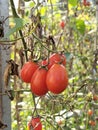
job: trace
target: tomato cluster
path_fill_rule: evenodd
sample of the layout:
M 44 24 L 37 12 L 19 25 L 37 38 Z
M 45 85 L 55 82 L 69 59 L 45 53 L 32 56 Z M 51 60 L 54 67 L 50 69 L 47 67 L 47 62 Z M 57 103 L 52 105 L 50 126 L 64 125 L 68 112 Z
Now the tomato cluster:
M 45 60 L 41 61 L 40 63 L 36 63 L 32 61 L 27 61 L 29 62 L 25 63 L 20 72 L 20 76 L 23 81 L 27 83 L 30 83 L 32 93 L 33 93 L 38 96 L 42 96 L 46 94 L 49 91 L 55 94 L 58 94 L 64 91 L 68 85 L 68 76 L 67 71 L 65 67 L 66 63 L 66 59 L 65 55 L 56 53 L 55 53 L 50 56 L 50 57 Z

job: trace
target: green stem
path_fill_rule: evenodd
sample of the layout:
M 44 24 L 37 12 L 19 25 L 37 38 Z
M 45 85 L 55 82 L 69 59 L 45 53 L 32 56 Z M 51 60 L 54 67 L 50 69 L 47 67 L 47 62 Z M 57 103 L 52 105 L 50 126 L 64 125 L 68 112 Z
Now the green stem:
M 27 46 L 25 40 L 23 36 L 23 34 L 21 30 L 19 30 L 19 33 L 22 38 L 22 42 L 24 47 L 26 59 L 28 61 L 27 53 L 26 49 L 27 51 Z M 16 10 L 13 0 L 10 0 L 11 7 L 12 11 L 14 17 L 19 18 L 20 18 L 16 11 Z
M 11 7 L 14 18 L 15 17 L 19 18 L 18 14 L 17 14 L 13 0 L 10 0 Z
M 33 99 L 34 107 L 35 108 L 33 113 L 32 116 L 33 116 L 36 111 L 36 113 L 37 117 L 38 115 L 37 108 L 36 107 L 35 96 L 36 95 L 32 94 Z
M 47 50 L 50 52 L 54 52 L 54 53 L 58 51 L 50 50 L 49 48 L 42 44 L 42 42 L 40 38 L 38 37 L 32 32 L 32 34 L 34 37 L 41 45 L 42 46 Z

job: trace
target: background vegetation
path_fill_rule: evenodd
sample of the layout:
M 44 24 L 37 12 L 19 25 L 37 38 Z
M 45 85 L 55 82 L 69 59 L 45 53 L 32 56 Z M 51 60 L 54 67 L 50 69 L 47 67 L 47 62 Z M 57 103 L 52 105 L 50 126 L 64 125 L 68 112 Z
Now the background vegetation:
M 11 103 L 12 107 L 12 126 L 13 130 L 27 130 L 27 125 L 30 120 L 32 116 L 36 116 L 36 113 L 34 113 L 35 107 L 36 107 L 38 115 L 40 115 L 43 126 L 43 130 L 97 130 L 98 128 L 98 92 L 98 52 L 97 29 L 96 8 L 94 1 L 88 5 L 84 5 L 83 1 L 77 0 L 70 0 L 66 1 L 62 0 L 50 0 L 46 1 L 42 0 L 33 1 L 25 0 L 19 0 L 18 8 L 14 7 L 13 0 L 10 0 L 11 13 L 9 18 L 10 22 L 10 27 L 9 32 L 6 37 L 10 37 L 10 43 L 11 53 L 10 57 L 18 66 L 19 71 L 25 62 L 30 59 L 38 59 L 39 63 L 43 59 L 48 57 L 48 54 L 55 52 L 62 52 L 66 56 L 67 62 L 66 66 L 68 73 L 69 80 L 69 84 L 66 90 L 62 93 L 58 95 L 53 94 L 49 92 L 47 95 L 41 97 L 35 96 L 35 103 L 30 90 L 30 84 L 23 83 L 20 78 L 16 76 L 11 76 L 10 79 L 11 88 L 13 93 L 14 99 Z M 93 114 L 88 114 L 88 109 L 92 110 Z M 64 22 L 64 26 L 61 25 L 62 20 Z M 93 123 L 90 122 L 93 121 Z

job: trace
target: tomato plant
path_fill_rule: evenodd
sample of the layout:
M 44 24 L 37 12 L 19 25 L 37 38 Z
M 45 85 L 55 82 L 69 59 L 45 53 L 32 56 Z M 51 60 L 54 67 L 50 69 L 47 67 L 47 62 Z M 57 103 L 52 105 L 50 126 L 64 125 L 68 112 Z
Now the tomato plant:
M 27 83 L 30 83 L 32 76 L 33 75 L 35 71 L 38 67 L 37 63 L 30 61 L 29 61 L 25 63 L 20 71 L 20 76 L 23 81 Z
M 49 70 L 47 74 L 47 76 L 46 80 L 47 86 L 50 92 L 51 91 L 53 93 L 58 94 L 64 91 L 68 85 L 68 77 L 66 69 L 63 65 L 58 64 L 54 64 Z
M 48 69 L 47 74 L 42 75 L 42 71 L 47 71 L 42 69 L 34 71 L 35 77 L 34 78 L 32 74 L 32 82 L 29 84 L 22 84 L 24 90 L 21 91 L 21 88 L 15 86 L 13 89 L 15 89 L 15 102 L 13 103 L 15 109 L 17 105 L 16 111 L 13 110 L 12 116 L 13 120 L 12 121 L 13 129 L 22 129 L 26 130 L 27 122 L 28 119 L 26 117 L 32 113 L 32 109 L 38 109 L 38 112 L 42 118 L 43 128 L 44 130 L 73 129 L 79 130 L 80 129 L 88 130 L 93 127 L 89 124 L 89 120 L 95 120 L 96 124 L 95 129 L 98 127 L 97 122 L 97 117 L 98 113 L 96 110 L 97 100 L 98 102 L 97 92 L 96 92 L 98 83 L 97 63 L 97 51 L 95 39 L 98 37 L 95 35 L 97 26 L 95 14 L 96 14 L 96 3 L 93 1 L 91 2 L 92 6 L 88 6 L 89 4 L 88 0 L 84 0 L 81 2 L 81 0 L 70 0 L 66 1 L 62 0 L 40 1 L 32 1 L 29 3 L 25 3 L 24 11 L 20 11 L 19 15 L 21 18 L 10 20 L 14 22 L 14 28 L 17 32 L 10 38 L 17 42 L 11 45 L 11 49 L 17 53 L 11 53 L 11 58 L 17 57 L 14 59 L 19 62 L 22 57 L 18 56 L 23 56 L 24 60 L 28 59 L 30 57 L 39 60 L 39 65 L 46 66 Z M 14 113 L 18 114 L 20 107 L 19 103 L 21 103 L 21 110 L 16 124 L 16 119 Z M 20 30 L 23 32 L 23 36 L 19 35 L 17 30 Z M 11 76 L 11 83 L 13 86 L 14 82 L 13 76 Z M 26 48 L 22 43 L 24 38 L 26 42 Z M 31 90 L 30 93 L 27 89 L 30 84 L 31 86 Z M 93 112 L 88 112 L 88 108 L 92 108 Z M 32 102 L 32 94 L 39 95 L 34 97 Z M 24 56 L 23 55 L 18 55 L 18 52 L 23 52 Z M 24 101 L 26 104 L 24 113 Z M 68 79 L 69 81 L 69 87 L 65 90 L 68 85 Z M 96 93 L 95 97 L 93 97 L 93 92 Z M 68 76 L 66 73 L 66 69 L 68 70 Z M 24 78 L 27 78 L 27 75 L 25 74 Z M 62 54 L 66 53 L 66 57 Z M 16 86 L 21 86 L 21 81 L 20 84 Z M 61 121 L 57 122 L 60 118 Z M 43 60 L 42 58 L 48 58 Z M 49 88 L 49 94 L 47 92 Z M 12 32 L 12 30 L 8 32 Z M 18 43 L 20 44 L 18 47 Z M 67 60 L 68 62 L 66 66 Z M 36 71 L 38 72 L 35 74 Z M 47 94 L 44 96 L 42 95 Z M 26 0 L 24 1 L 30 1 Z M 61 95 L 55 95 L 60 94 Z
M 32 93 L 37 94 L 35 95 L 41 96 L 45 95 L 48 91 L 46 83 L 46 79 L 47 71 L 45 68 L 38 68 L 35 72 L 33 76 L 32 75 L 31 84 L 31 89 Z

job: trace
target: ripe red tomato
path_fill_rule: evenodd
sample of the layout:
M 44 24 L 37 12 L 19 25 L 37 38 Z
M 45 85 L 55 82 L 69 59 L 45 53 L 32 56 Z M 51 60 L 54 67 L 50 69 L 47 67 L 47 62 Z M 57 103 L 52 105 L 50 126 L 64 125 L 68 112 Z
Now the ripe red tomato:
M 39 117 L 34 117 L 36 118 L 32 118 L 32 125 L 34 130 L 42 130 L 42 126 L 41 121 Z
M 93 120 L 90 120 L 89 123 L 91 126 L 95 126 L 96 124 L 97 123 Z
M 36 117 L 32 118 L 28 125 L 28 130 L 32 130 L 30 129 L 33 128 L 33 130 L 42 130 L 42 124 L 40 118 L 41 117 Z
M 60 26 L 63 30 L 65 26 L 65 22 L 63 21 L 60 22 Z
M 60 120 L 56 123 L 58 123 L 58 125 L 62 125 L 63 124 L 62 120 Z
M 60 63 L 64 65 L 65 67 L 66 63 L 66 58 L 64 54 L 53 53 L 49 58 L 49 63 L 48 65 L 48 60 L 47 59 L 43 60 L 42 59 L 41 65 L 43 66 L 47 65 L 47 68 L 50 69 L 52 65 L 56 63 Z
M 56 63 L 60 63 L 60 62 L 64 65 L 66 65 L 66 57 L 64 55 L 56 53 L 53 53 L 49 58 L 49 63 L 48 68 L 51 68 L 52 65 Z
M 93 115 L 93 112 L 90 108 L 88 111 L 88 115 L 91 116 Z
M 31 126 L 31 121 L 30 121 L 27 126 L 27 130 L 31 130 L 32 124 Z
M 45 95 L 48 91 L 46 83 L 46 79 L 47 71 L 45 68 L 38 68 L 33 75 L 31 81 L 31 89 L 32 93 L 34 93 L 36 95 L 41 96 Z
M 86 0 L 83 0 L 83 5 L 86 6 L 90 6 L 90 2 Z
M 63 65 L 58 64 L 54 64 L 48 71 L 46 79 L 46 83 L 49 91 L 50 91 L 55 94 L 58 94 L 64 91 L 68 85 L 68 77 L 66 69 Z
M 98 96 L 97 95 L 93 95 L 93 100 L 96 101 L 98 100 Z
M 20 76 L 23 81 L 27 83 L 30 83 L 32 76 L 33 75 L 35 71 L 38 67 L 37 63 L 30 61 L 29 61 L 25 63 L 22 68 L 20 72 Z

